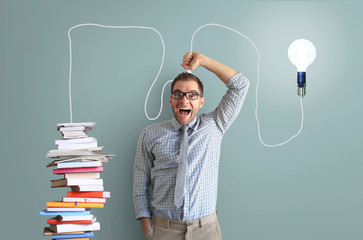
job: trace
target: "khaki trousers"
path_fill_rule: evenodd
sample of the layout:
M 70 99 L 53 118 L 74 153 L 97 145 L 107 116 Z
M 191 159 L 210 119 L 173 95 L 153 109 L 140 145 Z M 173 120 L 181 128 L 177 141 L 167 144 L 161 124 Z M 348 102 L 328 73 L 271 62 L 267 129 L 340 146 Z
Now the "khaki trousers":
M 222 240 L 221 233 L 217 217 L 217 212 L 214 213 L 199 220 L 184 222 L 177 221 L 156 217 L 155 218 L 153 226 L 147 234 L 145 239 L 148 240 Z

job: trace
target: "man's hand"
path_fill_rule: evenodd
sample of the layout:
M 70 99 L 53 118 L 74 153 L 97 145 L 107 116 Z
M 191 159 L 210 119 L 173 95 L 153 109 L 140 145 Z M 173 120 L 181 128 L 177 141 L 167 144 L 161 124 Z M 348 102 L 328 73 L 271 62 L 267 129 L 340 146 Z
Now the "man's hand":
M 183 64 L 180 65 L 186 70 L 193 70 L 202 65 L 205 56 L 202 54 L 194 52 L 192 53 L 188 52 L 184 55 L 183 60 Z
M 144 233 L 145 237 L 151 228 L 151 219 L 146 217 L 142 217 L 144 218 L 140 218 L 140 222 L 141 222 Z
M 183 59 L 183 63 L 180 65 L 186 70 L 193 70 L 200 66 L 201 66 L 207 69 L 215 74 L 225 83 L 234 75 L 237 73 L 235 70 L 219 62 L 200 53 L 193 52 L 193 53 L 188 52 L 184 55 Z

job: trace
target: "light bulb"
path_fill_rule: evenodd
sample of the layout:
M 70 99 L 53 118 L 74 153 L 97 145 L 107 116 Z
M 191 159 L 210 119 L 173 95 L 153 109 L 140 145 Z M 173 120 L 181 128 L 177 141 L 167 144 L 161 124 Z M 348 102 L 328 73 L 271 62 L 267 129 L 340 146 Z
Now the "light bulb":
M 306 72 L 307 68 L 314 60 L 316 56 L 316 50 L 314 44 L 309 41 L 305 39 L 297 39 L 291 43 L 288 49 L 288 56 L 291 62 L 296 66 L 297 70 L 297 78 L 298 90 L 297 92 L 299 96 L 304 96 L 306 93 Z

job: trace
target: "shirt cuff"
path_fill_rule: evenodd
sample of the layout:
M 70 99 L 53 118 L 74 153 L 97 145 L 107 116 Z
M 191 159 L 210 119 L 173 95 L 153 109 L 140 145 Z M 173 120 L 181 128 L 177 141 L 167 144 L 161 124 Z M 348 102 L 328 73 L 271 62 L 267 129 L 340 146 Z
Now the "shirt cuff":
M 143 217 L 146 217 L 151 218 L 152 216 L 151 212 L 147 211 L 141 211 L 135 214 L 135 219 L 138 220 Z

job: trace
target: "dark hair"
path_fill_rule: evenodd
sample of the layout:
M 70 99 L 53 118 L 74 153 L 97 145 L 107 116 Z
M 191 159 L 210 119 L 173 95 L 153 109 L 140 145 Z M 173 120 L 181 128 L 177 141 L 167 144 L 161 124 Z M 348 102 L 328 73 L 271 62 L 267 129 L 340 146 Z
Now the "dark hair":
M 190 73 L 184 72 L 182 73 L 181 73 L 177 76 L 176 77 L 173 81 L 171 85 L 171 92 L 172 92 L 175 85 L 177 81 L 189 81 L 191 80 L 197 82 L 200 91 L 201 91 L 200 93 L 203 97 L 203 93 L 204 89 L 203 84 L 198 77 Z

